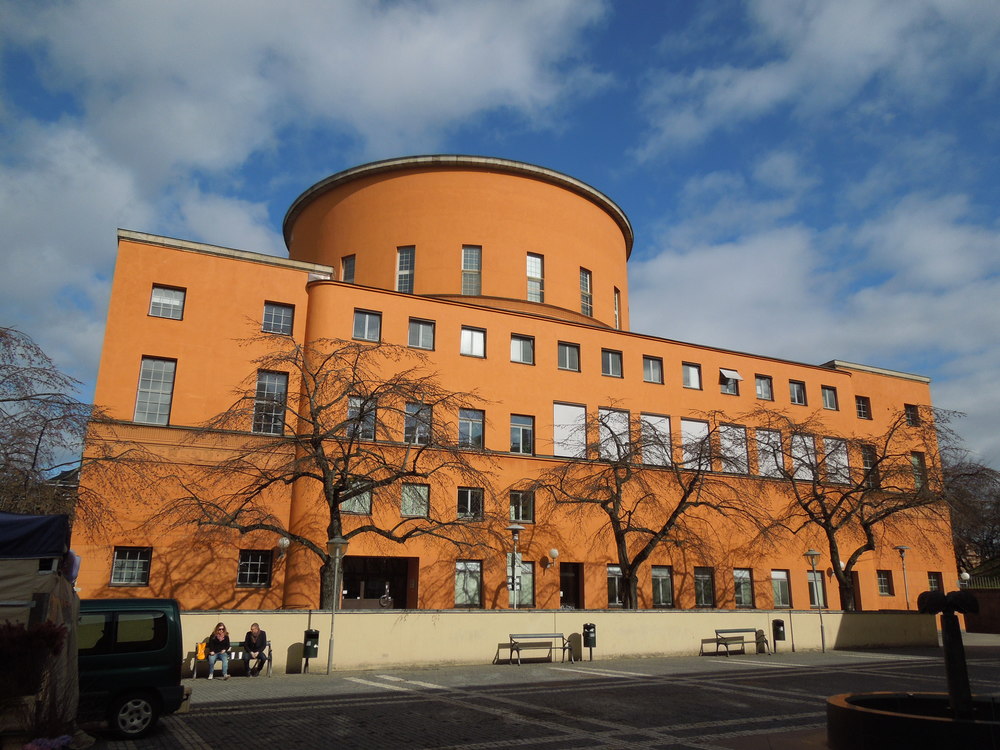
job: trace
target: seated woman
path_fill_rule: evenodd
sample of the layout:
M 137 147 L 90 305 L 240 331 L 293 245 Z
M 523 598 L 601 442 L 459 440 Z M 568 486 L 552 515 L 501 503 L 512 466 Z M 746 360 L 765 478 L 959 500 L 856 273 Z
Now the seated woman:
M 209 670 L 208 679 L 214 679 L 214 664 L 217 659 L 221 659 L 222 663 L 223 680 L 228 680 L 229 676 L 228 672 L 229 654 L 231 646 L 228 631 L 224 623 L 220 622 L 215 628 L 207 643 Z
M 265 665 L 267 660 L 267 639 L 266 632 L 261 630 L 258 623 L 252 623 L 250 630 L 246 634 L 243 644 L 243 660 L 247 675 L 253 677 L 258 676 L 261 670 Z M 251 658 L 256 660 L 254 666 L 250 667 Z

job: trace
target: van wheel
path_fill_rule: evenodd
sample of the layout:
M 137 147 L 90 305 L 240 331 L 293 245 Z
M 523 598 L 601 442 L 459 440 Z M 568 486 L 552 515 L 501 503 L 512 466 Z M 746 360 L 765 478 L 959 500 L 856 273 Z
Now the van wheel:
M 108 715 L 108 720 L 112 731 L 120 737 L 130 739 L 141 737 L 147 734 L 155 725 L 159 717 L 159 706 L 147 693 L 137 693 L 123 696 L 117 699 L 112 705 Z

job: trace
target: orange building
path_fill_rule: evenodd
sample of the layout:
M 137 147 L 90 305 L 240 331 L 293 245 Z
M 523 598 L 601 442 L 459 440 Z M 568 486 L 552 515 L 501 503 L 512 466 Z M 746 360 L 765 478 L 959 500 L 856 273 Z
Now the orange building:
M 619 560 L 603 513 L 569 509 L 518 487 L 576 458 L 580 450 L 565 427 L 611 408 L 624 419 L 625 431 L 651 430 L 670 441 L 669 454 L 659 464 L 682 461 L 685 437 L 721 426 L 748 442 L 741 461 L 708 467 L 713 476 L 756 483 L 768 509 L 777 512 L 787 494 L 758 451 L 763 427 L 738 418 L 766 409 L 798 421 L 820 417 L 826 434 L 854 439 L 885 434 L 900 414 L 928 413 L 931 403 L 927 378 L 837 361 L 815 366 L 629 332 L 627 265 L 633 230 L 623 211 L 603 193 L 568 176 L 527 164 L 483 157 L 427 156 L 381 161 L 341 172 L 305 191 L 285 215 L 284 234 L 290 260 L 122 230 L 95 400 L 115 422 L 93 426 L 92 440 L 114 433 L 114 444 L 139 446 L 157 455 L 155 490 L 136 497 L 125 474 L 84 472 L 83 484 L 104 495 L 118 525 L 77 529 L 76 544 L 84 560 L 78 584 L 83 596 L 175 596 L 185 609 L 317 608 L 319 601 L 318 557 L 266 530 L 227 533 L 167 524 L 156 515 L 193 469 L 220 460 L 231 448 L 224 438 L 197 428 L 232 404 L 234 388 L 250 376 L 265 390 L 288 373 L 254 370 L 264 334 L 284 335 L 299 343 L 320 339 L 383 341 L 421 351 L 446 389 L 477 392 L 485 403 L 472 419 L 483 433 L 484 488 L 437 483 L 423 499 L 440 515 L 491 514 L 522 526 L 517 606 L 542 609 L 615 607 L 621 599 Z M 823 598 L 838 607 L 830 553 L 817 527 L 773 526 L 765 539 L 724 517 L 693 511 L 705 533 L 703 545 L 660 544 L 638 572 L 639 607 L 805 608 Z M 356 534 L 344 558 L 344 606 L 367 606 L 387 590 L 397 608 L 509 607 L 509 544 L 460 550 L 426 535 L 395 545 L 376 534 Z M 957 580 L 948 521 L 903 516 L 879 529 L 878 547 L 861 555 L 853 572 L 859 609 L 912 608 L 917 592 Z M 293 533 L 310 498 L 290 486 L 273 489 L 268 501 L 275 518 Z M 400 487 L 380 488 L 371 509 L 345 514 L 345 533 L 360 528 L 375 514 L 400 516 Z M 862 473 L 867 458 L 830 437 L 808 450 L 843 451 L 841 472 Z M 815 578 L 803 553 L 811 547 L 822 551 Z M 924 447 L 914 442 L 910 456 L 923 467 Z M 313 541 L 325 549 L 326 537 L 316 531 Z

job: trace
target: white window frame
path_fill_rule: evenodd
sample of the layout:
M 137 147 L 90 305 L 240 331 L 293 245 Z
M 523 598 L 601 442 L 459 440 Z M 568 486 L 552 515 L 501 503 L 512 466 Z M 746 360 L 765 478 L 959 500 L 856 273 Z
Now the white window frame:
M 771 376 L 757 374 L 755 377 L 755 387 L 756 397 L 761 400 L 774 401 L 773 380 Z
M 486 333 L 485 329 L 464 326 L 461 328 L 460 349 L 460 355 L 481 358 L 485 358 L 486 354 L 486 347 L 485 343 Z
M 371 490 L 365 490 L 344 500 L 340 505 L 340 512 L 355 515 L 370 515 L 372 504 L 372 494 Z
M 869 397 L 865 396 L 855 396 L 856 415 L 860 419 L 872 420 L 872 415 L 871 402 Z
M 600 455 L 602 459 L 612 461 L 620 460 L 628 455 L 630 451 L 630 412 L 626 410 L 607 408 L 598 408 L 598 424 Z
M 580 274 L 581 313 L 589 317 L 593 317 L 593 300 L 592 273 L 588 269 L 581 267 Z
M 553 407 L 553 455 L 557 456 L 577 458 L 585 457 L 587 441 L 586 430 L 586 407 L 582 405 L 554 402 Z
M 352 254 L 341 258 L 341 282 L 353 284 L 355 283 L 356 260 L 356 255 Z
M 466 245 L 462 249 L 462 294 L 469 296 L 479 296 L 482 292 L 482 246 Z
M 429 492 L 429 484 L 403 483 L 401 487 L 400 516 L 411 518 L 428 518 L 430 505 Z
M 512 362 L 534 365 L 534 347 L 535 341 L 534 337 L 516 334 L 512 334 L 510 346 L 510 358 Z
M 580 345 L 568 342 L 558 342 L 557 349 L 558 365 L 558 369 L 567 371 L 580 372 Z
M 456 560 L 455 567 L 455 608 L 482 608 L 482 560 Z
M 695 566 L 693 572 L 693 579 L 695 590 L 695 603 L 696 608 L 714 608 L 716 604 L 715 579 L 715 573 L 714 568 L 707 566 Z M 709 595 L 707 601 L 704 596 L 706 593 Z M 705 588 L 707 582 L 708 589 Z
M 619 608 L 623 606 L 623 601 L 622 592 L 627 583 L 622 573 L 621 566 L 608 564 L 607 572 L 608 608 Z
M 261 327 L 262 332 L 289 336 L 293 334 L 294 318 L 294 305 L 265 301 Z
M 376 437 L 376 429 L 377 407 L 362 396 L 348 396 L 348 426 L 349 436 L 359 440 L 374 441 Z
M 152 547 L 141 547 L 119 546 L 114 548 L 110 580 L 110 585 L 117 587 L 144 587 L 149 586 L 151 565 Z
M 711 470 L 711 448 L 709 438 L 710 430 L 708 422 L 700 420 L 691 420 L 681 418 L 681 436 L 682 452 L 685 468 L 699 470 Z
M 742 425 L 719 425 L 719 436 L 721 463 L 722 472 L 738 474 L 749 474 L 748 448 L 746 428 Z
M 664 384 L 663 367 L 663 362 L 661 358 L 648 355 L 643 355 L 643 376 L 644 382 L 659 384 Z
M 789 380 L 789 392 L 790 404 L 807 406 L 806 386 L 804 381 L 793 380 Z
M 602 349 L 602 375 L 608 377 L 612 377 L 623 378 L 623 373 L 622 351 L 607 349 Z
M 821 394 L 824 409 L 837 411 L 839 408 L 839 401 L 836 387 L 823 385 L 821 387 Z
M 824 609 L 827 607 L 826 590 L 823 570 L 814 571 L 810 570 L 807 573 L 810 607 L 812 609 Z
M 509 493 L 509 514 L 511 523 L 534 523 L 535 517 L 535 501 L 534 492 L 527 490 L 511 490 Z
M 456 510 L 457 518 L 464 520 L 482 520 L 484 517 L 484 492 L 482 488 L 464 487 L 457 487 L 457 506 Z
M 485 414 L 484 410 L 459 408 L 458 441 L 459 447 L 480 449 L 484 447 Z
M 274 435 L 283 435 L 285 424 L 285 411 L 287 402 L 288 382 L 288 373 L 265 370 L 258 370 L 252 425 L 252 432 L 257 434 Z
M 433 409 L 431 405 L 415 402 L 407 402 L 405 406 L 404 429 L 404 442 L 410 444 L 429 444 L 431 440 L 431 435 L 433 420 Z
M 757 428 L 755 432 L 757 455 L 758 474 L 763 477 L 778 478 L 784 476 L 784 458 L 781 432 L 776 430 Z
M 415 262 L 415 246 L 401 246 L 397 248 L 397 258 L 396 291 L 403 293 L 413 293 L 414 284 Z
M 410 318 L 408 326 L 408 347 L 428 350 L 434 350 L 435 344 L 436 325 L 434 321 L 414 318 Z
M 755 599 L 752 569 L 733 568 L 734 588 L 734 607 L 742 609 L 751 609 L 755 607 Z
M 542 303 L 544 302 L 544 257 L 539 254 L 527 253 L 526 259 L 527 293 L 526 297 L 527 301 Z
M 720 374 L 719 378 L 720 388 L 720 393 L 728 395 L 739 395 L 739 383 L 742 379 L 738 371 L 725 368 L 720 368 Z
M 140 372 L 133 421 L 144 424 L 168 425 L 172 403 L 172 394 L 176 376 L 176 360 L 156 357 L 141 357 Z
M 654 608 L 675 608 L 673 577 L 673 571 L 672 566 L 654 565 L 651 568 L 651 576 L 653 592 L 652 599 Z
M 510 452 L 521 455 L 534 455 L 534 437 L 535 421 L 533 416 L 517 414 L 512 414 L 510 424 L 511 437 Z M 522 420 L 522 422 L 515 424 L 515 420 Z M 514 436 L 517 435 L 516 441 Z
M 380 341 L 381 331 L 381 313 L 368 310 L 355 309 L 354 314 L 353 338 L 359 340 L 375 342 Z
M 186 288 L 158 285 L 153 285 L 149 303 L 148 316 L 182 321 L 186 299 Z
M 774 609 L 785 608 L 791 608 L 790 572 L 785 569 L 775 569 L 771 571 L 771 576 L 773 603 Z
M 816 467 L 817 457 L 815 441 L 815 437 L 807 434 L 793 433 L 791 436 L 790 451 L 792 462 L 792 478 L 797 479 L 805 479 L 812 480 L 816 478 Z
M 271 549 L 240 549 L 239 554 L 236 585 L 237 588 L 270 588 L 272 579 L 273 565 L 273 554 Z
M 647 414 L 640 414 L 640 423 L 642 454 L 642 460 L 644 464 L 655 466 L 671 466 L 671 447 L 670 416 Z
M 702 390 L 701 377 L 701 364 L 684 362 L 682 365 L 682 386 L 685 388 Z
M 830 483 L 847 484 L 851 482 L 847 440 L 840 438 L 824 437 L 825 463 L 826 476 Z

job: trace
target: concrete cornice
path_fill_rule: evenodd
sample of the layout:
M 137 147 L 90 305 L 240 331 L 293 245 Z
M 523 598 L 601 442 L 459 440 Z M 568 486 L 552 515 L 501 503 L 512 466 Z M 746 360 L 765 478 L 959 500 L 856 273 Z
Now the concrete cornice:
M 861 371 L 884 376 L 893 377 L 925 383 L 931 383 L 931 378 L 925 376 L 914 374 L 861 364 L 838 360 L 831 360 L 822 366 L 837 369 L 841 369 Z

